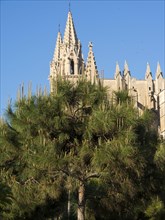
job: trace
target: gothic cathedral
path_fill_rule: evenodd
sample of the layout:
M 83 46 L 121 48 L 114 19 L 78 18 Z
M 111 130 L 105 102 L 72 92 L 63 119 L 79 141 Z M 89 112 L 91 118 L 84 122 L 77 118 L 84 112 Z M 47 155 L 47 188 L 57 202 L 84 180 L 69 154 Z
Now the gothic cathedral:
M 99 76 L 94 55 L 93 50 L 93 46 L 91 42 L 89 44 L 89 50 L 86 65 L 84 62 L 81 46 L 81 43 L 77 36 L 73 20 L 71 11 L 69 10 L 65 29 L 63 40 L 60 31 L 59 31 L 57 35 L 57 39 L 54 53 L 53 58 L 50 65 L 50 73 L 49 77 L 50 83 L 50 89 L 52 93 L 54 92 L 57 78 L 66 79 L 76 82 L 79 77 L 84 77 L 89 80 L 93 83 L 98 83 L 100 80 L 103 84 L 103 85 L 108 87 L 110 95 L 111 95 L 113 91 L 128 89 L 130 94 L 134 99 L 139 112 L 140 114 L 145 108 L 152 109 L 156 113 L 157 117 L 157 125 L 159 133 L 165 139 L 165 79 L 163 76 L 159 62 L 157 65 L 156 74 L 155 80 L 153 79 L 149 64 L 147 63 L 146 71 L 144 80 L 139 80 L 132 77 L 127 63 L 125 61 L 123 74 L 120 70 L 118 63 L 116 63 L 116 70 L 114 75 L 114 79 L 104 79 L 103 77 Z

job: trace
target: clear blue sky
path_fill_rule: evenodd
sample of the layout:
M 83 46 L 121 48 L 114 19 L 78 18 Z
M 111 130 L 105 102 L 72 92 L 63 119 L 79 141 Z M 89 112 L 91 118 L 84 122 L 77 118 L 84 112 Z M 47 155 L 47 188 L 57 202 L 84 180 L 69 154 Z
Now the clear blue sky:
M 146 63 L 149 61 L 154 78 L 157 64 L 159 60 L 164 76 L 165 56 L 165 3 L 163 0 L 131 1 L 82 1 L 76 0 L 71 2 L 71 9 L 78 37 L 82 44 L 82 50 L 86 61 L 88 50 L 88 42 L 92 41 L 94 46 L 93 49 L 95 54 L 98 70 L 104 70 L 105 78 L 113 78 L 115 70 L 116 61 L 118 61 L 122 71 L 126 59 L 132 76 L 140 79 L 144 78 L 146 67 Z M 1 114 L 3 114 L 9 97 L 14 101 L 19 86 L 23 81 L 27 89 L 28 82 L 32 81 L 33 91 L 35 91 L 37 85 L 46 86 L 49 90 L 48 74 L 49 76 L 49 64 L 53 55 L 59 25 L 60 23 L 62 36 L 65 28 L 68 11 L 68 0 L 62 1 L 1 1 L 1 82 L 1 97 L 0 101 L 1 107 Z

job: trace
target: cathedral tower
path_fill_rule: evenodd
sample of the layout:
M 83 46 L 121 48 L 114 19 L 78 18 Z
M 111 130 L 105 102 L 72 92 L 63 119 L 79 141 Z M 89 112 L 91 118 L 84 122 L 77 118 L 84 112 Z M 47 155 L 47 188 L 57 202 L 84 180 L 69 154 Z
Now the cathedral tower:
M 55 85 L 54 82 L 56 81 L 59 76 L 63 79 L 69 79 L 74 81 L 81 75 L 84 68 L 84 62 L 82 53 L 80 40 L 78 40 L 73 20 L 71 11 L 69 11 L 68 14 L 65 30 L 63 40 L 62 39 L 61 34 L 62 33 L 58 32 L 56 44 L 53 59 L 51 62 L 50 67 L 50 77 L 49 75 L 51 91 L 53 93 Z
M 97 81 L 98 79 L 98 73 L 95 59 L 94 54 L 92 49 L 93 47 L 92 43 L 89 43 L 89 51 L 86 65 L 85 66 L 80 41 L 77 37 L 77 36 L 73 20 L 71 11 L 69 11 L 68 14 L 65 30 L 63 40 L 60 31 L 58 32 L 57 37 L 55 49 L 53 58 L 50 65 L 50 74 L 49 76 L 51 92 L 55 91 L 55 83 L 58 77 L 59 78 L 66 79 L 75 82 L 79 79 L 78 78 L 82 76 L 89 80 L 93 83 Z

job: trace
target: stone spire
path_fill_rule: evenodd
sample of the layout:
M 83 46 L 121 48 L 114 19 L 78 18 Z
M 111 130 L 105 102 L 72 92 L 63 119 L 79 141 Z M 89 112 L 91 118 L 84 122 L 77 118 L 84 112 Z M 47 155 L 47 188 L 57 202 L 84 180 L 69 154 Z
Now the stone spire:
M 118 62 L 116 62 L 116 68 L 114 77 L 116 81 L 117 90 L 123 89 L 122 88 L 122 78 L 120 68 Z
M 53 61 L 57 62 L 58 60 L 59 62 L 60 54 L 60 47 L 62 43 L 62 39 L 60 31 L 59 30 L 57 37 L 55 49 L 53 59 Z
M 92 42 L 90 42 L 88 47 L 89 47 L 88 57 L 87 58 L 86 69 L 86 73 L 87 79 L 91 81 L 92 83 L 96 81 L 96 79 L 98 76 L 98 72 L 96 64 L 95 57 L 93 51 L 93 47 Z
M 127 62 L 125 60 L 124 67 L 124 74 L 125 76 L 128 72 L 130 74 L 129 68 Z
M 156 77 L 157 78 L 159 78 L 161 75 L 162 79 L 163 77 L 161 69 L 159 62 L 157 64 Z
M 146 98 L 146 103 L 148 107 L 149 108 L 153 108 L 155 104 L 155 100 L 153 96 L 154 90 L 154 83 L 152 77 L 152 75 L 149 63 L 147 62 L 146 72 L 145 77 L 145 79 L 147 83 L 147 90 L 148 96 Z
M 68 16 L 67 20 L 64 34 L 63 43 L 69 46 L 69 48 L 72 44 L 73 46 L 78 44 L 78 40 L 75 29 L 73 20 L 71 12 L 69 10 L 68 15 Z
M 152 75 L 149 63 L 147 62 L 146 72 L 145 76 L 145 80 L 146 79 L 150 78 L 148 77 L 152 78 Z
M 117 75 L 121 75 L 121 73 L 120 68 L 118 62 L 116 62 L 116 65 L 115 76 L 114 75 L 115 79 L 119 76 Z
M 123 79 L 123 88 L 128 89 L 132 88 L 131 87 L 131 76 L 129 68 L 127 63 L 126 60 L 124 64 Z
M 158 94 L 165 89 L 165 80 L 163 80 L 163 76 L 159 62 L 157 64 L 156 76 L 155 83 L 155 89 L 157 93 Z

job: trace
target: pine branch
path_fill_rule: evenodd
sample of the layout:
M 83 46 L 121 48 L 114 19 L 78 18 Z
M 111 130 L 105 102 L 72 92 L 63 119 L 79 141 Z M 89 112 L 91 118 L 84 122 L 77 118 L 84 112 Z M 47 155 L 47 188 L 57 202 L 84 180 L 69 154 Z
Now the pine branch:
M 99 175 L 96 171 L 95 173 L 92 173 L 88 174 L 86 178 L 84 179 L 87 180 L 93 178 L 99 178 L 100 177 L 100 173 Z

